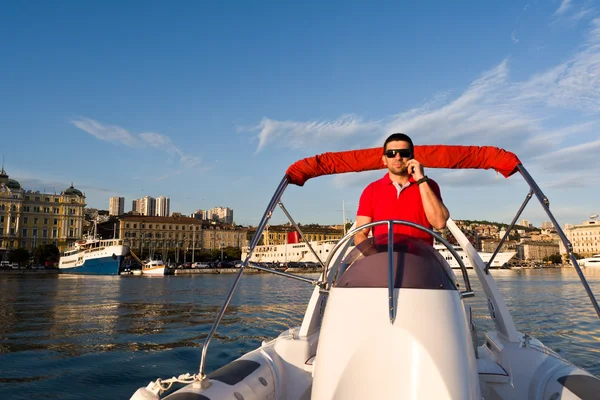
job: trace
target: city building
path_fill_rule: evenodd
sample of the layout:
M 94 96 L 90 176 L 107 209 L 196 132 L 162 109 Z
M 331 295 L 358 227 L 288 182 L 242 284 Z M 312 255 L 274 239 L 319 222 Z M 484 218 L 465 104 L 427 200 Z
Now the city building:
M 532 227 L 532 225 L 530 221 L 525 219 L 523 219 L 518 222 L 518 225 L 522 226 L 526 228 Z
M 344 234 L 342 227 L 338 228 L 334 228 L 310 224 L 312 225 L 300 225 L 300 228 L 305 237 L 309 242 L 327 240 L 338 240 L 342 238 Z M 288 241 L 289 234 L 295 230 L 292 225 L 270 225 L 263 231 L 261 239 L 259 242 L 260 245 L 275 245 L 286 244 Z M 248 240 L 251 240 L 256 232 L 256 229 L 250 228 L 248 231 Z
M 155 209 L 156 213 L 154 215 L 163 217 L 167 217 L 170 216 L 170 201 L 169 197 L 163 196 L 159 196 L 161 197 L 156 198 L 155 203 L 156 204 Z
M 583 257 L 590 257 L 597 254 L 600 254 L 600 221 L 593 218 L 578 225 L 573 225 L 565 226 L 564 232 L 567 238 L 571 243 L 573 247 L 573 252 L 578 254 Z M 566 250 L 561 241 L 560 246 L 560 255 L 566 255 Z
M 102 230 L 106 232 L 108 237 L 112 237 L 114 229 L 117 238 L 124 239 L 139 256 L 155 253 L 164 253 L 169 250 L 209 250 L 220 249 L 229 247 L 240 248 L 247 245 L 247 228 L 236 228 L 232 226 L 210 224 L 194 218 L 180 216 L 162 217 L 156 216 L 126 215 L 113 222 L 109 221 Z
M 116 196 L 115 197 L 111 197 L 109 201 L 109 215 L 112 216 L 119 216 L 124 214 L 124 207 L 125 201 L 124 197 L 120 197 Z
M 226 224 L 233 224 L 233 210 L 227 207 L 215 207 L 210 209 L 208 213 L 208 219 L 220 222 Z
M 203 210 L 199 209 L 195 211 L 197 212 L 191 214 L 190 216 L 191 218 L 195 218 L 201 220 L 208 220 L 208 212 L 207 210 Z
M 153 197 L 149 196 L 144 197 L 136 200 L 135 205 L 136 209 L 135 210 L 139 215 L 150 216 L 156 216 L 156 201 Z
M 531 241 L 527 240 L 520 243 L 516 246 L 517 254 L 517 258 L 526 261 L 535 261 L 540 262 L 544 260 L 544 258 L 549 257 L 556 254 L 559 254 L 559 244 L 555 242 L 545 241 Z
M 542 229 L 547 230 L 553 230 L 554 228 L 552 222 L 544 221 L 546 222 L 542 222 L 541 227 Z
M 85 205 L 85 195 L 72 185 L 59 194 L 53 193 L 41 193 L 40 191 L 24 190 L 18 181 L 9 178 L 3 167 L 0 173 L 0 257 L 5 258 L 7 251 L 18 248 L 24 248 L 31 251 L 40 245 L 49 244 L 55 244 L 61 251 L 66 249 L 68 245 L 82 237 Z

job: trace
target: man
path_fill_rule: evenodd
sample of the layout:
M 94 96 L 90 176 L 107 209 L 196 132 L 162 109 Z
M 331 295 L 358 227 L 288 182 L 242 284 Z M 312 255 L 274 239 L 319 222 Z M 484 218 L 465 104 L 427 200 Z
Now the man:
M 357 213 L 356 226 L 360 227 L 373 221 L 388 220 L 403 220 L 415 223 L 430 228 L 442 229 L 446 226 L 446 222 L 449 217 L 449 213 L 442 201 L 439 187 L 437 183 L 425 176 L 423 167 L 419 161 L 413 158 L 414 154 L 414 148 L 412 140 L 407 135 L 400 133 L 394 133 L 388 137 L 384 143 L 382 161 L 388 170 L 384 177 L 368 185 L 364 190 L 361 196 Z M 406 234 L 423 240 L 433 245 L 433 238 L 426 233 L 417 229 L 403 225 L 394 225 L 394 232 Z M 354 238 L 355 246 L 367 239 L 370 228 L 357 233 Z M 387 233 L 387 225 L 383 224 L 374 227 L 374 236 Z

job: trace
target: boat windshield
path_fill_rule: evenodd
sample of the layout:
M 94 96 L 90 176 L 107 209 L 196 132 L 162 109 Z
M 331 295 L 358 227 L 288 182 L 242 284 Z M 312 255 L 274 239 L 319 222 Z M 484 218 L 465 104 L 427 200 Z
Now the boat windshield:
M 394 275 L 394 288 L 457 289 L 456 276 L 445 259 L 433 247 L 422 240 L 403 234 L 394 234 L 392 256 Z M 353 248 L 342 260 L 339 266 L 338 278 L 335 287 L 388 287 L 388 252 L 387 233 L 369 238 Z

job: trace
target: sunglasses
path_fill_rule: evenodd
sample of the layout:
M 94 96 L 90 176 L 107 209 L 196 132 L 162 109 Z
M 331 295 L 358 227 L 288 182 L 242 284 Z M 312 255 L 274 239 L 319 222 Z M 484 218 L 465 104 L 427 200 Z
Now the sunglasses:
M 412 154 L 412 153 L 410 149 L 389 149 L 391 150 L 386 150 L 385 153 L 386 157 L 391 159 L 396 157 L 397 153 L 398 155 L 399 153 L 401 158 L 411 158 Z

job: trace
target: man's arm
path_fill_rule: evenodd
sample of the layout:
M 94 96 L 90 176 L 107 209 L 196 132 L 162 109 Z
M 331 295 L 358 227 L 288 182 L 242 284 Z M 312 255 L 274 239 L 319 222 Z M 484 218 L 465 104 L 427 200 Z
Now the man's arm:
M 439 230 L 444 228 L 449 217 L 449 213 L 446 207 L 430 186 L 428 182 L 423 182 L 419 187 L 425 213 L 430 224 L 435 228 Z
M 371 228 L 366 228 L 356 233 L 354 237 L 354 242 L 355 246 L 366 240 L 367 240 L 369 232 L 370 232 Z M 357 216 L 356 219 L 356 226 L 357 228 L 372 222 L 372 218 L 371 217 L 363 216 Z
M 420 192 L 425 213 L 430 224 L 435 228 L 439 230 L 445 228 L 447 219 L 449 218 L 449 212 L 441 200 L 427 181 L 419 185 Z M 424 177 L 424 170 L 422 164 L 415 159 L 412 159 L 407 162 L 407 167 L 413 177 L 417 181 Z

